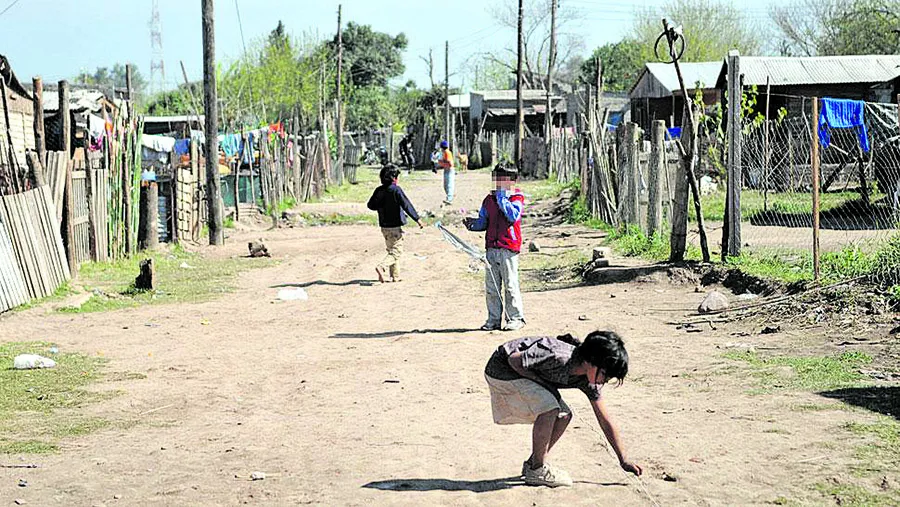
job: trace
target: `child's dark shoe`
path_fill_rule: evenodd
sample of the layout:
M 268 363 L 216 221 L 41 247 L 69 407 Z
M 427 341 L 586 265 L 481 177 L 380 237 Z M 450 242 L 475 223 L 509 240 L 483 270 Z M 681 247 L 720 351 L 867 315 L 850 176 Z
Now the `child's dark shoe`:
M 499 323 L 493 323 L 487 322 L 479 328 L 483 331 L 492 331 L 501 329 L 501 327 Z

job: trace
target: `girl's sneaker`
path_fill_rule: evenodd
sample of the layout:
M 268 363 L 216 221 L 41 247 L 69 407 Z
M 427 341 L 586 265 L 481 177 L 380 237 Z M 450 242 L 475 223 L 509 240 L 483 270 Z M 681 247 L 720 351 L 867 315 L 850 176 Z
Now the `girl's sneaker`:
M 573 482 L 568 473 L 560 469 L 555 468 L 545 464 L 537 469 L 530 469 L 526 470 L 525 481 L 527 485 L 555 487 L 567 486 L 572 486 Z

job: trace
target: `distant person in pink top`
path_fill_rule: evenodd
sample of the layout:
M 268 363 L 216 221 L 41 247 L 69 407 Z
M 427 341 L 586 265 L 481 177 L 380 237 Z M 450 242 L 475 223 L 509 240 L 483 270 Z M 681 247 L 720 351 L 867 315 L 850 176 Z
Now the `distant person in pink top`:
M 522 244 L 521 221 L 524 205 L 524 196 L 519 189 L 512 189 L 518 173 L 515 167 L 501 162 L 494 169 L 492 176 L 495 187 L 484 199 L 477 218 L 465 218 L 464 223 L 467 229 L 474 231 L 485 231 L 486 235 L 485 243 L 487 260 L 489 265 L 485 278 L 486 300 L 488 312 L 487 320 L 481 329 L 487 331 L 499 329 L 510 330 L 520 330 L 525 324 L 523 304 L 519 286 L 518 267 L 518 257 Z M 504 302 L 501 298 L 501 290 L 504 297 L 507 323 L 502 325 Z

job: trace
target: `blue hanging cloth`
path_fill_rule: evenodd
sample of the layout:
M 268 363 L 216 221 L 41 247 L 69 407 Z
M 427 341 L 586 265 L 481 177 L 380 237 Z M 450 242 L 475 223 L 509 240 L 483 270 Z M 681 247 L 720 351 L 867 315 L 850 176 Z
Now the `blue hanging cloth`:
M 864 152 L 869 152 L 870 148 L 867 130 L 864 120 L 864 102 L 859 100 L 824 98 L 820 101 L 821 109 L 818 122 L 818 134 L 821 145 L 826 149 L 830 144 L 830 136 L 828 128 L 858 128 L 859 144 Z

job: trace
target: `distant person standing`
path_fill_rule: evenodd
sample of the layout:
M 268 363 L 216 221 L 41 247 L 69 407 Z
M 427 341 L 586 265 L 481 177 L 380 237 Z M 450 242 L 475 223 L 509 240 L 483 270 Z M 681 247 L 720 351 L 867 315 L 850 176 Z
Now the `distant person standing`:
M 448 205 L 452 203 L 454 195 L 455 178 L 454 159 L 452 151 L 450 150 L 448 141 L 444 140 L 440 143 L 441 152 L 437 165 L 443 169 L 443 173 L 444 189 L 446 196 L 444 203 Z
M 399 143 L 399 151 L 403 164 L 407 171 L 410 175 L 415 165 L 415 160 L 413 152 L 414 133 L 411 132 L 404 136 Z

